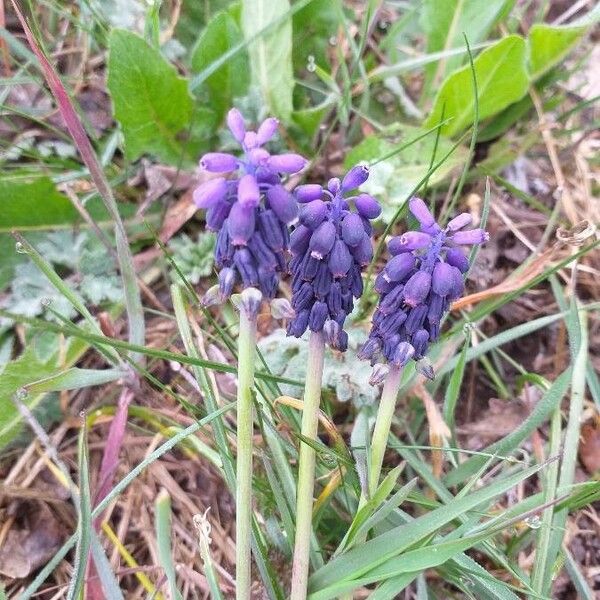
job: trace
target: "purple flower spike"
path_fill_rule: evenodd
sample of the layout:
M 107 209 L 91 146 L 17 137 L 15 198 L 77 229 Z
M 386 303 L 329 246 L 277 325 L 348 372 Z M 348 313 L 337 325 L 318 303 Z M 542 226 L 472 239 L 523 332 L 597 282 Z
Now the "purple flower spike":
M 368 167 L 361 165 L 357 165 L 351 169 L 346 175 L 342 181 L 341 187 L 342 191 L 346 192 L 357 188 L 361 185 L 368 179 L 369 173 Z
M 238 166 L 238 159 L 233 155 L 225 153 L 207 153 L 200 159 L 200 166 L 205 170 L 211 172 L 229 172 L 237 170 Z
M 282 223 L 288 225 L 294 222 L 298 215 L 298 207 L 292 195 L 281 185 L 274 185 L 268 189 L 266 195 L 267 195 L 268 203 L 270 207 Z
M 316 200 L 321 199 L 323 191 L 322 185 L 317 184 L 305 184 L 296 187 L 294 191 L 296 198 L 299 203 L 307 203 Z
M 239 143 L 243 143 L 246 132 L 245 126 L 244 119 L 239 110 L 234 108 L 229 111 L 227 117 L 227 124 L 231 132 L 234 137 Z
M 224 153 L 208 153 L 200 159 L 200 166 L 208 171 L 231 172 L 230 179 L 218 178 L 205 183 L 194 190 L 194 200 L 198 208 L 207 208 L 206 221 L 207 228 L 216 232 L 215 263 L 220 271 L 217 292 L 211 289 L 209 303 L 224 302 L 237 285 L 242 288 L 257 287 L 255 297 L 270 300 L 275 296 L 281 273 L 287 271 L 287 256 L 291 242 L 296 248 L 307 250 L 312 232 L 298 227 L 292 243 L 287 226 L 296 220 L 298 212 L 296 198 L 283 187 L 282 173 L 295 171 L 303 167 L 307 162 L 297 154 L 285 154 L 279 157 L 271 155 L 263 145 L 275 135 L 279 122 L 272 118 L 266 119 L 256 132 L 247 130 L 241 113 L 235 108 L 227 114 L 227 124 L 233 136 L 241 146 L 242 156 Z M 301 318 L 308 320 L 308 314 Z
M 472 216 L 468 213 L 461 213 L 456 217 L 449 221 L 447 225 L 446 230 L 450 232 L 455 232 L 472 223 Z
M 355 205 L 359 214 L 367 219 L 376 219 L 381 213 L 381 208 L 376 199 L 367 194 L 361 194 L 355 198 Z
M 388 262 L 383 271 L 383 276 L 386 281 L 391 282 L 395 282 L 404 281 L 414 268 L 416 263 L 415 257 L 410 253 L 404 253 L 395 256 Z
M 268 166 L 273 170 L 278 172 L 291 174 L 299 172 L 301 170 L 306 166 L 307 162 L 305 158 L 297 154 L 286 154 L 271 156 L 268 161 Z
M 400 367 L 405 366 L 415 354 L 415 349 L 410 343 L 406 342 L 400 342 L 395 349 L 394 354 L 392 361 L 395 364 Z
M 474 245 L 483 243 L 489 240 L 489 234 L 482 229 L 474 229 L 467 231 L 460 231 L 453 234 L 451 238 L 452 242 L 458 245 Z
M 269 142 L 278 130 L 279 123 L 278 119 L 272 117 L 266 119 L 259 127 L 256 135 L 259 146 Z
M 415 217 L 423 228 L 431 228 L 435 223 L 435 219 L 426 204 L 421 198 L 413 197 L 409 202 L 409 210 Z
M 464 213 L 451 220 L 446 228 L 441 228 L 435 221 L 425 203 L 414 197 L 410 202 L 409 209 L 419 222 L 421 231 L 412 231 L 391 239 L 387 245 L 392 257 L 376 278 L 374 286 L 380 297 L 378 307 L 373 315 L 371 332 L 368 340 L 359 354 L 360 358 L 371 358 L 372 348 L 379 347 L 385 360 L 402 368 L 410 360 L 417 361 L 417 371 L 430 378 L 434 376 L 433 370 L 426 357 L 429 344 L 439 339 L 440 325 L 452 302 L 461 296 L 464 290 L 463 273 L 468 272 L 469 262 L 465 255 L 456 245 L 480 244 L 490 237 L 483 230 L 459 231 L 470 222 L 470 215 Z
M 196 206 L 201 209 L 208 209 L 213 207 L 224 199 L 227 193 L 227 184 L 225 179 L 221 178 L 218 178 L 207 181 L 194 190 L 193 195 L 193 199 Z
M 288 325 L 288 334 L 299 337 L 309 328 L 313 331 L 323 331 L 326 342 L 332 348 L 341 352 L 346 351 L 348 344 L 348 335 L 343 329 L 346 318 L 353 310 L 355 298 L 360 297 L 363 292 L 362 268 L 372 260 L 373 250 L 370 235 L 372 229 L 368 219 L 379 215 L 379 206 L 374 199 L 366 195 L 359 201 L 355 198 L 346 198 L 346 194 L 366 180 L 368 173 L 365 167 L 356 167 L 348 172 L 342 185 L 337 177 L 328 181 L 326 192 L 321 186 L 303 185 L 296 189 L 296 196 L 302 204 L 299 216 L 300 224 L 291 235 L 290 246 L 293 257 L 289 264 L 292 275 L 292 304 L 298 314 Z

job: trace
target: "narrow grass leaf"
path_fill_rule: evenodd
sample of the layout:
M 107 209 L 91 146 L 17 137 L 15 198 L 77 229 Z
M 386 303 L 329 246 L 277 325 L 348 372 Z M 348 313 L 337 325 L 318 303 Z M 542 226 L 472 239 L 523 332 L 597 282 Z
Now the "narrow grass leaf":
M 492 484 L 474 492 L 466 497 L 454 500 L 409 523 L 397 527 L 336 558 L 315 573 L 310 580 L 310 586 L 313 591 L 324 589 L 336 582 L 358 578 L 387 560 L 399 554 L 411 546 L 433 534 L 443 526 L 466 512 L 506 491 L 544 467 L 542 463 L 497 480 Z
M 110 564 L 95 532 L 92 532 L 91 539 L 91 550 L 92 556 L 96 570 L 106 597 L 112 600 L 125 600 Z
M 84 423 L 80 430 L 78 442 L 78 467 L 80 480 L 79 487 L 78 526 L 76 535 L 77 545 L 72 575 L 67 594 L 67 600 L 74 600 L 78 598 L 83 588 L 89 553 L 92 531 L 91 497 L 89 477 L 89 461 L 87 439 L 87 428 Z
M 101 385 L 117 381 L 125 376 L 126 372 L 122 369 L 86 369 L 73 367 L 60 373 L 42 379 L 23 386 L 24 390 L 31 394 L 38 394 L 55 391 L 77 390 L 82 388 Z
M 563 457 L 559 473 L 557 495 L 563 495 L 569 491 L 574 481 L 578 454 L 581 424 L 581 416 L 583 412 L 586 380 L 585 375 L 589 348 L 588 343 L 588 321 L 586 312 L 578 311 L 576 296 L 572 300 L 570 313 L 567 324 L 573 361 L 569 410 L 563 445 Z M 547 576 L 552 572 L 552 568 L 560 553 L 562 544 L 566 531 L 566 524 L 568 513 L 568 509 L 556 510 L 552 524 L 552 534 L 548 542 L 547 561 L 544 570 L 545 575 L 543 591 L 548 594 L 551 586 L 551 578 Z
M 467 336 L 457 361 L 456 367 L 452 370 L 444 396 L 443 417 L 451 432 L 454 440 L 455 434 L 455 411 L 464 375 L 467 355 L 469 348 L 469 339 Z
M 161 565 L 167 578 L 170 590 L 170 596 L 172 600 L 182 600 L 182 596 L 177 587 L 175 567 L 173 561 L 173 555 L 171 543 L 171 502 L 170 497 L 166 489 L 162 489 L 157 496 L 155 503 L 155 525 L 157 542 L 158 556 Z
M 235 403 L 230 403 L 189 426 L 160 446 L 129 472 L 107 495 L 95 508 L 92 512 L 92 518 L 99 516 L 117 496 L 129 486 L 147 467 L 184 440 L 189 436 L 195 433 L 224 413 L 235 408 Z M 40 571 L 33 580 L 21 594 L 20 600 L 29 600 L 78 541 L 78 534 L 73 534 L 56 553 L 54 557 Z

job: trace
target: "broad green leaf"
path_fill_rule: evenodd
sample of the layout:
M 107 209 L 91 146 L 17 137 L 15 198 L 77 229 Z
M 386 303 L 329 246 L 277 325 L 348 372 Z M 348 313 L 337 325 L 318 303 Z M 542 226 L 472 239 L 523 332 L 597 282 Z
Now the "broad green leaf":
M 536 23 L 530 29 L 527 37 L 528 47 L 528 60 L 531 79 L 536 80 L 547 71 L 559 62 L 572 48 L 579 40 L 587 29 L 583 26 L 553 26 L 543 23 Z
M 367 137 L 347 154 L 344 167 L 348 168 L 360 162 L 370 163 L 370 178 L 363 186 L 364 190 L 378 197 L 383 205 L 383 219 L 389 221 L 400 204 L 417 184 L 425 177 L 430 168 L 436 142 L 435 130 L 424 136 L 427 130 L 405 125 L 399 125 L 389 128 L 380 134 Z M 467 151 L 461 145 L 431 176 L 429 181 L 431 186 L 441 182 L 455 169 L 463 165 Z M 435 154 L 437 161 L 451 149 L 453 143 L 446 138 L 440 136 Z M 407 145 L 402 151 L 392 154 L 400 145 Z M 415 143 L 408 146 L 409 141 L 422 137 Z
M 474 65 L 477 81 L 480 119 L 484 119 L 497 113 L 520 99 L 527 93 L 529 81 L 526 69 L 526 44 L 522 37 L 512 34 L 483 51 L 474 61 Z M 472 124 L 474 119 L 474 94 L 471 69 L 469 65 L 453 73 L 445 80 L 435 99 L 433 108 L 424 126 L 431 127 L 440 122 L 443 118 L 452 120 L 442 126 L 442 133 L 451 136 L 461 132 Z
M 4 176 L 0 178 L 0 232 L 5 233 L 15 230 L 25 230 L 48 229 L 57 226 L 71 225 L 81 219 L 69 199 L 57 190 L 50 178 L 46 176 L 38 176 L 24 173 L 20 176 Z
M 398 526 L 331 561 L 315 573 L 310 580 L 311 590 L 317 591 L 328 587 L 339 581 L 356 579 L 391 558 L 398 555 L 420 541 L 425 539 L 459 516 L 503 493 L 518 483 L 540 470 L 545 465 L 537 465 L 496 480 L 491 484 L 464 497 L 454 499 L 442 506 L 408 523 Z
M 515 0 L 426 0 L 422 3 L 421 18 L 421 24 L 427 36 L 427 53 L 445 51 L 465 47 L 464 33 L 466 33 L 470 46 L 485 39 L 492 26 L 511 9 Z M 465 56 L 457 55 L 428 65 L 426 71 L 429 77 L 442 77 L 463 64 Z
M 283 120 L 288 121 L 293 109 L 292 96 L 294 84 L 292 65 L 292 30 L 291 15 L 279 22 L 290 11 L 290 0 L 242 0 L 242 29 L 244 37 L 249 44 L 250 67 L 253 84 L 260 90 L 266 109 Z M 275 22 L 278 23 L 266 32 L 260 32 Z
M 248 56 L 245 50 L 237 53 L 204 81 L 203 86 L 208 92 L 209 103 L 220 120 L 232 104 L 233 98 L 244 95 L 249 85 Z M 196 43 L 192 52 L 191 61 L 191 70 L 197 73 L 203 70 L 225 53 L 238 44 L 241 37 L 241 31 L 238 23 L 229 10 L 216 14 L 210 21 L 202 32 Z
M 26 351 L 18 358 L 7 364 L 0 374 L 0 449 L 15 439 L 21 429 L 22 419 L 13 401 L 13 396 L 21 389 L 39 379 L 51 376 L 60 370 L 58 352 L 46 361 L 41 361 L 36 355 L 31 344 Z M 68 342 L 64 364 L 68 366 L 76 362 L 83 354 L 87 348 L 87 344 L 81 340 L 74 339 Z M 46 397 L 46 393 L 28 393 L 24 391 L 18 394 L 22 402 L 31 410 L 35 410 Z
M 150 154 L 169 164 L 178 164 L 184 152 L 180 138 L 186 131 L 192 119 L 192 100 L 186 80 L 178 75 L 176 70 L 159 52 L 136 34 L 120 29 L 114 29 L 109 36 L 108 86 L 113 102 L 115 118 L 119 121 L 123 132 L 126 157 L 133 161 L 144 154 Z

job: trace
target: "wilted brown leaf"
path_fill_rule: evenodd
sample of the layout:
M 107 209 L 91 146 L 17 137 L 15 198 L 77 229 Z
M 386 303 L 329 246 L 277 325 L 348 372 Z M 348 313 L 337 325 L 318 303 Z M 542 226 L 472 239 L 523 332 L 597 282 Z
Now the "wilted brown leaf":
M 600 417 L 596 416 L 594 420 L 588 422 L 583 425 L 581 431 L 581 440 L 579 448 L 579 456 L 586 470 L 592 475 L 600 470 Z
M 0 574 L 15 579 L 21 579 L 26 577 L 33 571 L 52 558 L 63 542 L 63 530 L 51 511 L 46 505 L 36 503 L 36 508 L 30 522 L 20 528 L 14 526 L 8 533 L 5 541 L 0 548 Z

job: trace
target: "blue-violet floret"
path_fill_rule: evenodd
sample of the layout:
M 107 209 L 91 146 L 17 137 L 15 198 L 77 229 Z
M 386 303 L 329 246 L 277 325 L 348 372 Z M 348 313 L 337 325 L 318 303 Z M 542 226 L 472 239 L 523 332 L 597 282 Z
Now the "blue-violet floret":
M 288 335 L 299 337 L 308 329 L 315 332 L 323 331 L 327 342 L 331 347 L 343 351 L 347 350 L 348 336 L 343 328 L 347 315 L 352 312 L 355 298 L 359 298 L 363 291 L 362 270 L 373 258 L 371 221 L 379 216 L 381 209 L 377 201 L 367 194 L 359 193 L 357 188 L 368 179 L 368 168 L 360 165 L 351 169 L 342 180 L 334 178 L 329 181 L 326 188 L 316 184 L 301 185 L 295 189 L 294 194 L 300 206 L 299 215 L 299 224 L 291 234 L 290 247 L 292 254 L 290 265 L 292 276 L 292 305 L 297 315 L 288 325 Z
M 296 173 L 304 168 L 307 162 L 301 155 L 290 153 L 272 156 L 263 146 L 277 133 L 278 121 L 274 118 L 267 118 L 256 131 L 247 131 L 242 114 L 236 109 L 231 109 L 227 117 L 227 124 L 234 138 L 242 147 L 243 155 L 239 157 L 232 154 L 217 152 L 205 154 L 200 160 L 200 169 L 221 175 L 202 184 L 194 191 L 193 197 L 197 208 L 206 209 L 207 228 L 218 233 L 215 248 L 215 262 L 219 270 L 219 287 L 205 298 L 205 303 L 221 302 L 228 298 L 238 284 L 243 288 L 258 287 L 266 299 L 273 298 L 277 290 L 280 274 L 286 270 L 289 237 L 288 226 L 297 220 L 298 210 L 296 199 L 283 186 L 283 176 Z
M 380 295 L 379 304 L 373 316 L 372 327 L 369 338 L 358 353 L 361 358 L 370 360 L 374 363 L 382 358 L 401 368 L 411 360 L 419 361 L 425 357 L 430 343 L 439 339 L 440 324 L 452 301 L 458 299 L 464 291 L 464 275 L 469 267 L 469 261 L 459 246 L 482 244 L 490 238 L 483 229 L 460 230 L 472 222 L 469 213 L 462 213 L 450 221 L 445 228 L 440 227 L 423 200 L 414 197 L 409 203 L 409 209 L 420 224 L 420 231 L 411 231 L 391 239 L 387 245 L 392 256 L 375 280 L 375 289 Z M 421 371 L 428 376 L 433 376 L 432 371 L 426 364 Z

